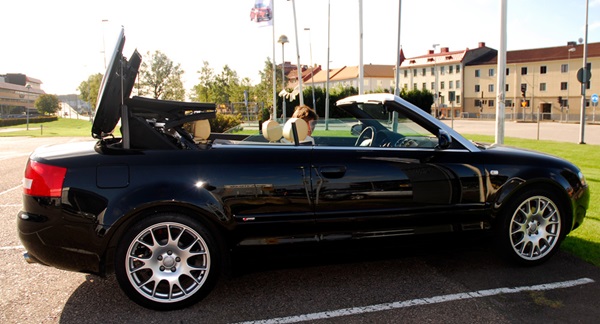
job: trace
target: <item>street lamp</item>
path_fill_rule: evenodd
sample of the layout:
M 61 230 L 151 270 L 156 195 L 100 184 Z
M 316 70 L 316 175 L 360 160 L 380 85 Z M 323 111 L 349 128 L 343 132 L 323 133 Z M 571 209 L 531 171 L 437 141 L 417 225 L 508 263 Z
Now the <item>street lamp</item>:
M 278 42 L 282 44 L 282 91 L 285 91 L 285 69 L 284 50 L 284 45 L 289 42 L 287 36 L 285 35 L 281 35 L 278 40 Z M 285 96 L 282 96 L 282 111 L 283 121 L 285 124 L 286 114 L 286 100 Z M 276 120 L 276 113 L 274 117 Z
M 312 108 L 316 110 L 315 94 L 314 87 L 315 87 L 314 80 L 314 68 L 312 58 L 312 45 L 311 32 L 310 28 L 304 28 L 304 30 L 309 32 L 309 44 L 310 56 L 311 74 L 312 92 L 313 106 Z
M 27 107 L 27 103 L 29 99 L 32 86 L 30 85 L 32 84 L 27 83 L 26 86 L 28 93 L 28 97 L 25 104 L 26 114 L 26 122 L 27 128 L 25 129 L 29 130 L 29 108 Z
M 438 88 L 438 76 L 435 57 L 435 53 L 436 47 L 437 47 L 441 44 L 434 44 L 432 45 L 433 49 L 433 58 L 432 56 L 434 63 L 434 79 L 435 91 L 434 95 L 435 99 L 435 116 L 436 118 L 439 114 L 439 108 L 438 101 L 439 97 Z
M 567 68 L 568 72 L 567 85 L 567 103 L 569 103 L 569 95 L 570 91 L 569 87 L 570 71 L 570 57 L 571 53 L 576 51 L 576 47 L 572 47 L 568 49 L 568 57 Z M 569 104 L 567 104 L 566 111 L 567 109 L 566 116 L 566 122 L 568 122 L 569 116 Z

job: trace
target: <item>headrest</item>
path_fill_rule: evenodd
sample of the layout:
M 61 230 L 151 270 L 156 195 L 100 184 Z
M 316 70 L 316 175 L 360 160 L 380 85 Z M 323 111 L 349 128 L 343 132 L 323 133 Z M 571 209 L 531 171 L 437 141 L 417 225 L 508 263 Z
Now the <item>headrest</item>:
M 296 125 L 297 132 L 299 143 L 305 140 L 308 134 L 308 127 L 307 122 L 300 118 L 290 118 L 286 123 L 283 128 L 283 135 L 285 139 L 291 142 L 294 142 L 294 138 L 292 124 Z
M 207 140 L 211 133 L 211 129 L 210 124 L 208 119 L 204 119 L 202 120 L 198 120 L 194 122 L 193 133 L 195 141 L 196 140 Z
M 266 139 L 270 142 L 274 142 L 280 140 L 282 136 L 283 132 L 283 130 L 281 126 L 277 121 L 273 120 L 268 120 L 262 123 L 262 133 L 265 139 Z

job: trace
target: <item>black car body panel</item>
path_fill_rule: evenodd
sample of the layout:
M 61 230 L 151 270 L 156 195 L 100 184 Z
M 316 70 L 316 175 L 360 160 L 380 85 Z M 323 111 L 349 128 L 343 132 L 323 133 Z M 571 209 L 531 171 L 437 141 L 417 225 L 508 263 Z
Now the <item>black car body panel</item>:
M 97 142 L 84 142 L 38 148 L 30 157 L 24 183 L 23 209 L 18 216 L 19 236 L 31 260 L 62 269 L 100 274 L 112 272 L 114 265 L 126 263 L 115 259 L 125 247 L 138 245 L 125 241 L 137 224 L 145 224 L 154 217 L 166 220 L 157 225 L 189 228 L 194 237 L 210 231 L 202 246 L 211 247 L 214 239 L 226 250 L 246 245 L 262 245 L 431 234 L 495 229 L 510 221 L 532 236 L 548 233 L 543 239 L 549 242 L 557 241 L 582 223 L 589 203 L 589 189 L 579 169 L 567 161 L 539 153 L 500 146 L 484 146 L 469 141 L 438 120 L 399 97 L 387 94 L 357 96 L 338 101 L 337 106 L 355 119 L 346 136 L 314 136 L 314 145 L 280 141 L 271 144 L 261 136 L 215 134 L 198 140 L 183 125 L 187 123 L 199 123 L 215 116 L 215 104 L 176 102 L 129 96 L 142 58 L 136 52 L 128 62 L 122 55 L 124 36 L 122 32 L 103 84 L 92 133 Z M 524 203 L 513 213 L 509 209 L 530 192 L 537 205 Z M 524 209 L 534 216 L 524 226 L 518 216 Z M 112 134 L 120 118 L 123 137 L 115 139 Z M 48 180 L 43 168 L 65 174 Z M 142 255 L 129 257 L 128 265 L 132 270 Z M 541 219 L 536 214 L 537 209 L 554 211 Z M 537 251 L 523 257 L 527 261 L 537 262 Z M 292 123 L 293 138 L 298 138 L 298 127 Z M 513 242 L 514 251 L 526 249 Z M 155 233 L 151 226 L 140 233 Z M 163 215 L 174 212 L 184 218 Z M 390 116 L 396 116 L 392 124 L 386 123 Z M 158 250 L 153 243 L 140 243 Z M 175 261 L 166 255 L 159 260 Z M 548 256 L 552 253 L 540 251 L 539 255 Z M 172 221 L 188 218 L 194 221 Z

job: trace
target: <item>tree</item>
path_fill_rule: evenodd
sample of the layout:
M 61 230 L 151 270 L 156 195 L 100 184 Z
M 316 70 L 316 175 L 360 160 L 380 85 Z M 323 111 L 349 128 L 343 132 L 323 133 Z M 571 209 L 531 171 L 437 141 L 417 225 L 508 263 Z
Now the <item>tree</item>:
M 402 89 L 400 96 L 404 99 L 420 108 L 426 112 L 431 114 L 431 107 L 434 101 L 432 93 L 426 89 L 421 90 L 415 89 L 408 91 L 408 92 L 404 89 Z
M 57 112 L 59 108 L 59 100 L 56 95 L 46 94 L 42 94 L 35 101 L 34 105 L 38 111 L 42 114 L 52 114 Z
M 138 89 L 140 95 L 149 95 L 155 99 L 174 100 L 184 101 L 185 97 L 185 90 L 183 86 L 182 76 L 184 72 L 181 68 L 180 64 L 176 64 L 164 54 L 158 50 L 153 53 L 147 52 L 147 59 L 142 63 L 139 74 L 139 83 L 140 89 Z
M 81 82 L 78 88 L 80 95 L 81 100 L 88 102 L 93 110 L 97 106 L 98 94 L 100 86 L 102 81 L 103 75 L 99 73 L 88 76 L 87 80 Z

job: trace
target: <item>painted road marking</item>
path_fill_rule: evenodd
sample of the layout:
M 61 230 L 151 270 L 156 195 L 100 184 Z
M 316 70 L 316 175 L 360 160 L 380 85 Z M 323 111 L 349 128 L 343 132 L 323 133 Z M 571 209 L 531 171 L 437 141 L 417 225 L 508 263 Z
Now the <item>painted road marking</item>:
M 24 246 L 20 245 L 18 246 L 12 246 L 0 247 L 0 250 L 11 250 L 24 249 Z
M 0 195 L 2 195 L 9 192 L 16 190 L 20 188 L 23 188 L 22 185 L 19 185 L 10 189 L 8 189 L 4 191 L 0 192 Z
M 353 315 L 383 311 L 410 307 L 415 306 L 436 304 L 445 302 L 486 297 L 504 294 L 511 294 L 529 291 L 541 291 L 566 288 L 587 284 L 594 283 L 594 280 L 587 278 L 580 278 L 582 279 L 529 286 L 523 286 L 519 287 L 490 289 L 464 293 L 453 294 L 417 299 L 410 300 L 399 302 L 388 303 L 359 307 L 348 308 L 308 314 L 253 321 L 242 322 L 238 324 L 270 324 L 293 323 Z

